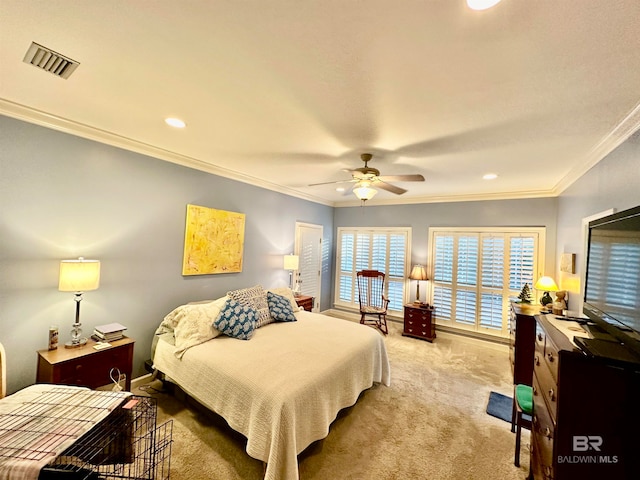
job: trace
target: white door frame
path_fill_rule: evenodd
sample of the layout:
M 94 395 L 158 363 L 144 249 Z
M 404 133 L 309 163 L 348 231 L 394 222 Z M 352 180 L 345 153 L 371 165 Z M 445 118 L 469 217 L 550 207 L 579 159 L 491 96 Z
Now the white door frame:
M 323 226 L 320 225 L 302 222 L 296 222 L 295 233 L 295 239 L 294 252 L 296 255 L 300 255 L 301 243 L 301 229 L 304 228 L 317 230 L 319 235 L 320 244 L 318 252 L 318 278 L 316 293 L 313 295 L 314 299 L 313 311 L 319 311 L 320 307 L 320 303 L 322 283 L 322 266 L 323 244 Z

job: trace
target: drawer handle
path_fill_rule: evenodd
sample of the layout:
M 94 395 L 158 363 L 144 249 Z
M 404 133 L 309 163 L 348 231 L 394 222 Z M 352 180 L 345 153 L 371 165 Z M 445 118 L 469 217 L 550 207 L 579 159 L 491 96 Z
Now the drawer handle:
M 538 333 L 537 337 L 540 342 L 543 340 L 543 337 L 541 333 Z
M 549 427 L 546 427 L 544 431 L 544 436 L 550 439 L 551 437 L 551 431 Z
M 424 336 L 426 336 L 427 332 L 425 331 L 423 331 L 422 334 Z
M 539 423 L 539 421 L 537 415 L 534 414 L 532 421 L 532 422 L 535 428 L 536 427 L 537 427 Z
M 538 355 L 536 355 L 535 358 L 535 365 L 538 366 L 540 365 L 540 360 Z
M 554 355 L 552 353 L 548 353 L 547 356 L 548 360 L 550 363 L 554 362 Z
M 422 326 L 424 329 L 426 326 L 426 324 L 423 323 Z
M 538 395 L 538 391 L 536 387 L 534 386 L 532 387 L 533 395 L 536 396 Z
M 549 389 L 549 397 L 551 401 L 555 401 L 555 394 L 554 389 Z

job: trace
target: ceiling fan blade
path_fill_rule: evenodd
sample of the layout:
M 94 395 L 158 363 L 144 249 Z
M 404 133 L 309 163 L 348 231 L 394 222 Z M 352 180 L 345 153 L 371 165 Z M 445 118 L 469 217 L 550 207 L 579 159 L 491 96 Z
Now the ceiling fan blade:
M 392 182 L 396 182 L 400 181 L 405 182 L 418 182 L 425 181 L 424 175 L 418 174 L 409 174 L 407 175 L 388 175 L 378 177 L 382 181 L 387 182 L 391 181 Z
M 408 191 L 407 190 L 385 182 L 381 180 L 379 180 L 375 182 L 374 181 L 373 186 L 390 192 L 399 195 L 403 194 Z
M 335 181 L 325 182 L 310 184 L 307 186 L 316 186 L 332 184 L 347 183 L 352 183 L 356 181 L 357 180 L 351 179 L 347 180 L 345 180 Z

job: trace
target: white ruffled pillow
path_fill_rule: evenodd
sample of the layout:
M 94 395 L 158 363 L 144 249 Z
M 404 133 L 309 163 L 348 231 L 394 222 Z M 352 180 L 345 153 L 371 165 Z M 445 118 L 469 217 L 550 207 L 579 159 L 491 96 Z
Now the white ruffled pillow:
M 228 298 L 225 296 L 211 302 L 182 305 L 175 309 L 166 316 L 160 326 L 174 332 L 176 351 L 175 353 L 176 357 L 181 358 L 186 350 L 191 347 L 197 345 L 214 338 L 221 334 L 218 330 L 213 327 L 213 323 L 218 317 Z

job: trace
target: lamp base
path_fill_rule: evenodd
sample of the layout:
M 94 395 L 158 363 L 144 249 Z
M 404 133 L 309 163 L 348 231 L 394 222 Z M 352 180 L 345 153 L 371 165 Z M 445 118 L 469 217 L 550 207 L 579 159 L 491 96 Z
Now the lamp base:
M 75 343 L 71 341 L 65 343 L 65 348 L 76 348 L 84 346 L 87 342 L 87 338 L 81 338 Z

